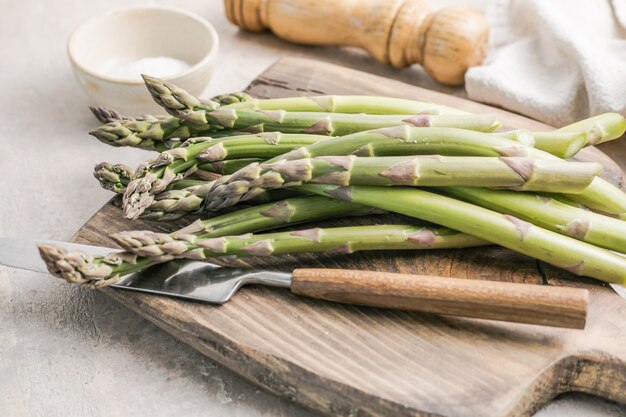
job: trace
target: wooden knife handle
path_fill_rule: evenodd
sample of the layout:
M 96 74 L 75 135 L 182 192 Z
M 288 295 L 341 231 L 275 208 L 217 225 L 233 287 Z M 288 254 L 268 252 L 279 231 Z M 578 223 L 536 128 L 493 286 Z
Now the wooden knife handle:
M 482 14 L 464 7 L 446 7 L 433 14 L 423 0 L 318 0 L 314 1 L 292 0 L 224 0 L 226 13 L 229 20 L 244 30 L 257 31 L 268 29 L 281 38 L 296 43 L 315 45 L 339 45 L 360 47 L 366 50 L 379 61 L 401 68 L 417 63 L 422 64 L 426 71 L 438 82 L 449 85 L 461 85 L 464 81 L 464 75 L 468 68 L 480 64 L 485 57 L 489 32 L 488 23 Z
M 588 300 L 588 291 L 584 289 L 491 281 L 354 270 L 330 269 L 295 269 L 292 274 L 291 291 L 295 294 L 324 300 L 368 306 L 495 320 L 559 327 L 583 329 L 585 325 Z

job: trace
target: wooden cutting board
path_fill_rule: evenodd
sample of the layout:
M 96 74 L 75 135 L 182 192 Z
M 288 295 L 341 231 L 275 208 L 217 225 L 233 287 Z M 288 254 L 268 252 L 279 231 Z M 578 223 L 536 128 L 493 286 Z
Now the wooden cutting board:
M 323 413 L 335 416 L 403 416 L 496 417 L 530 415 L 558 394 L 567 391 L 581 391 L 626 403 L 626 301 L 618 297 L 609 287 L 587 279 L 577 277 L 500 247 L 420 252 L 374 252 L 349 255 L 300 255 L 230 261 L 240 265 L 290 270 L 297 267 L 338 267 L 521 282 L 531 285 L 564 285 L 588 288 L 591 292 L 587 329 L 567 330 L 348 306 L 296 298 L 286 290 L 257 287 L 243 289 L 231 302 L 219 307 L 111 289 L 104 292 L 204 354 L 272 392 Z M 279 61 L 251 84 L 247 91 L 258 97 L 327 94 L 379 94 L 436 102 L 475 112 L 497 112 L 506 126 L 547 130 L 546 125 L 494 108 L 333 65 L 307 60 L 289 58 Z M 108 203 L 75 234 L 74 242 L 113 246 L 107 234 L 126 229 L 174 230 L 193 219 L 170 224 L 124 220 L 118 208 Z M 603 162 L 608 180 L 621 185 L 622 170 L 597 149 L 586 149 L 580 158 Z M 348 220 L 336 220 L 325 225 L 345 225 Z M 348 222 L 372 222 L 365 218 Z

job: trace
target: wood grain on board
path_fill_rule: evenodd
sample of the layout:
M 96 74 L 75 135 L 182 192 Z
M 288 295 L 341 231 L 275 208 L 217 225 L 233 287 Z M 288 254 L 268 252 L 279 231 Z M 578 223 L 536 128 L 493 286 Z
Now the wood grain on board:
M 300 298 L 283 289 L 256 287 L 244 288 L 228 303 L 219 307 L 112 289 L 102 291 L 208 356 L 272 392 L 331 416 L 404 416 L 495 417 L 531 415 L 558 394 L 567 391 L 581 391 L 626 403 L 626 303 L 607 286 L 586 278 L 580 278 L 501 247 L 484 247 L 472 249 L 413 252 L 371 252 L 348 255 L 314 254 L 240 259 L 228 263 L 288 271 L 301 267 L 348 268 L 517 282 L 533 285 L 560 285 L 587 288 L 591 295 L 586 330 L 571 330 L 360 307 Z M 247 91 L 260 98 L 318 94 L 378 94 L 430 101 L 480 113 L 498 113 L 506 126 L 541 130 L 549 126 L 498 109 L 334 65 L 288 57 L 273 65 L 251 84 Z M 113 245 L 107 234 L 126 229 L 174 230 L 193 219 L 184 219 L 174 224 L 125 220 L 114 205 L 106 204 L 75 234 L 74 241 L 99 245 Z M 596 149 L 586 149 L 580 159 L 602 161 L 606 178 L 621 186 L 623 175 L 620 167 Z M 372 217 L 324 222 L 323 225 L 365 224 L 378 221 L 407 221 L 395 215 L 389 218 Z

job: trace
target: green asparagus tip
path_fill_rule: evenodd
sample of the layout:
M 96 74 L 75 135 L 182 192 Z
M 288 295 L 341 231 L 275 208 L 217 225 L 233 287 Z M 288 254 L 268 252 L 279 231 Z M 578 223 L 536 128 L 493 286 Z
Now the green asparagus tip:
M 233 92 L 235 93 L 225 94 L 219 95 L 212 98 L 211 101 L 216 102 L 221 106 L 224 106 L 232 104 L 252 101 L 253 99 L 251 96 L 244 92 Z
M 94 176 L 100 183 L 104 189 L 118 193 L 123 193 L 133 177 L 134 173 L 133 169 L 123 164 L 112 164 L 107 162 L 103 162 L 96 165 L 94 171 Z
M 49 272 L 53 275 L 69 282 L 78 284 L 93 288 L 97 288 L 112 284 L 119 280 L 119 274 L 114 274 L 113 265 L 121 264 L 121 259 L 113 259 L 113 257 L 94 257 L 78 251 L 70 252 L 61 247 L 47 244 L 38 245 L 39 252 L 46 265 Z
M 89 106 L 89 108 L 92 113 L 100 122 L 105 124 L 118 121 L 131 120 L 134 118 L 126 116 L 117 111 L 113 109 L 101 106 Z
M 154 100 L 169 113 L 174 116 L 197 123 L 206 122 L 203 116 L 203 111 L 211 111 L 219 108 L 219 103 L 209 100 L 201 101 L 183 89 L 169 82 L 142 74 L 144 82 Z

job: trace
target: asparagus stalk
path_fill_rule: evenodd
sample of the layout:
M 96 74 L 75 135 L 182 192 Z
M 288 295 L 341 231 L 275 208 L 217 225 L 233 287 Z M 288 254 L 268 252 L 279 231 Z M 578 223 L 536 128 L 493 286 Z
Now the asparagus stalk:
M 626 220 L 626 194 L 620 189 L 599 177 L 596 177 L 583 193 L 575 194 L 564 193 L 563 196 L 570 200 L 581 204 L 600 213 Z
M 524 129 L 516 130 L 508 132 L 499 132 L 495 134 L 515 140 L 519 140 L 523 142 L 531 136 L 534 137 L 535 147 L 562 158 L 569 158 L 576 154 L 579 150 L 588 145 L 595 145 L 621 137 L 626 130 L 626 120 L 622 115 L 615 113 L 608 113 L 585 119 L 552 132 L 531 132 Z
M 570 158 L 580 151 L 587 143 L 587 135 L 583 132 L 558 131 L 544 132 L 533 132 L 523 129 L 510 131 L 493 133 L 493 134 L 527 144 L 531 138 L 534 145 L 528 145 L 544 151 L 561 158 Z
M 544 195 L 536 195 L 529 193 L 521 193 L 502 190 L 491 190 L 480 188 L 458 187 L 448 187 L 442 190 L 452 196 L 483 207 L 505 214 L 512 215 L 539 226 L 595 245 L 620 252 L 626 252 L 626 222 L 572 206 Z
M 403 124 L 420 127 L 453 127 L 486 132 L 493 131 L 500 126 L 494 115 L 418 115 L 414 116 L 400 115 L 378 115 L 334 113 L 288 112 L 279 110 L 273 111 L 259 111 L 243 109 L 239 110 L 224 107 L 206 114 L 206 121 L 198 126 L 211 126 L 215 129 L 221 128 L 254 133 L 261 132 L 306 133 L 333 136 L 341 136 L 377 128 L 391 127 Z
M 228 186 L 215 186 L 211 192 L 210 197 L 213 204 L 223 205 L 223 201 L 228 201 L 239 198 L 244 201 L 269 189 L 300 185 L 304 183 L 332 184 L 345 186 L 350 185 L 368 185 L 389 186 L 393 185 L 428 186 L 475 186 L 497 188 L 508 188 L 520 191 L 555 191 L 582 192 L 602 169 L 601 165 L 593 163 L 577 163 L 558 160 L 552 161 L 539 160 L 523 157 L 450 157 L 434 156 L 388 157 L 357 157 L 352 156 L 330 156 L 287 161 L 281 163 L 254 165 L 232 176 Z
M 224 130 L 217 132 L 208 127 L 200 127 L 194 124 L 189 124 L 171 116 L 156 116 L 146 115 L 137 118 L 124 115 L 113 109 L 102 107 L 89 107 L 96 119 L 105 124 L 89 133 L 110 146 L 130 146 L 160 152 L 178 147 L 188 138 L 210 134 L 214 137 L 234 136 L 236 132 Z M 221 105 L 237 103 L 243 103 L 253 99 L 245 93 L 244 92 L 220 95 L 212 98 L 211 101 Z
M 454 156 L 509 156 L 526 157 L 556 162 L 559 158 L 535 148 L 524 146 L 515 141 L 494 135 L 488 135 L 477 132 L 450 128 L 414 128 L 407 126 L 398 126 L 393 128 L 386 128 L 330 139 L 308 146 L 304 146 L 277 157 L 270 159 L 267 163 L 332 155 L 383 156 L 435 154 Z M 626 218 L 626 194 L 597 176 L 581 194 L 567 194 L 568 198 L 596 210 Z M 233 190 L 240 184 L 237 179 L 240 174 L 242 178 L 248 178 L 258 167 L 250 166 L 230 177 L 224 177 L 215 183 L 215 188 L 205 201 L 205 210 L 215 210 L 236 204 L 249 190 L 244 187 L 238 195 Z M 224 193 L 224 187 L 231 187 L 230 197 L 227 201 L 219 197 Z
M 561 158 L 570 158 L 577 154 L 581 149 L 587 145 L 587 134 L 583 132 L 576 132 L 554 131 L 552 132 L 534 132 L 533 134 L 535 141 L 535 147 Z
M 246 95 L 245 99 L 238 102 L 228 103 L 226 107 L 238 109 L 265 110 L 282 110 L 294 112 L 321 112 L 344 113 L 391 114 L 468 114 L 467 112 L 437 104 L 397 98 L 372 96 L 324 96 L 298 97 L 271 99 L 254 99 Z M 166 109 L 183 111 L 187 117 L 196 118 L 189 113 L 194 113 L 202 117 L 202 113 L 214 111 L 216 107 L 214 102 L 219 101 L 223 105 L 227 103 L 215 96 L 209 103 L 205 103 L 177 86 L 166 81 L 144 75 L 143 78 L 148 89 L 157 103 Z
M 124 115 L 117 110 L 102 106 L 89 106 L 89 108 L 95 117 L 104 124 L 118 121 L 137 120 L 143 120 L 147 118 L 160 119 L 164 119 L 167 117 L 160 116 L 144 115 L 146 116 L 135 117 Z M 210 101 L 215 102 L 220 106 L 232 105 L 236 104 L 245 106 L 245 102 L 257 101 L 245 92 L 233 92 L 235 93 L 224 94 L 213 97 Z
M 270 99 L 253 99 L 229 105 L 225 107 L 240 109 L 263 110 L 283 110 L 291 112 L 314 112 L 384 114 L 404 114 L 408 115 L 421 114 L 469 114 L 467 112 L 442 105 L 431 103 L 397 98 L 374 96 L 326 95 L 320 96 L 297 97 Z M 202 108 L 197 108 L 196 110 L 202 110 Z
M 578 275 L 584 275 L 607 282 L 622 284 L 626 284 L 626 258 L 607 250 L 573 238 L 550 231 L 510 215 L 500 213 L 468 203 L 415 188 L 392 187 L 356 186 L 346 187 L 308 184 L 297 188 L 321 195 L 325 195 L 344 200 L 399 213 L 448 227 L 480 238 L 559 267 Z
M 454 127 L 482 131 L 493 131 L 500 126 L 494 115 L 449 114 L 443 115 L 386 115 L 313 112 L 288 112 L 284 110 L 261 110 L 241 109 L 234 107 L 217 107 L 215 102 L 203 102 L 176 86 L 155 78 L 144 76 L 144 80 L 148 89 L 157 103 L 173 116 L 190 123 L 202 126 L 248 131 L 252 133 L 278 131 L 285 133 L 307 133 L 339 136 L 372 129 L 407 124 L 415 126 Z
M 486 241 L 448 229 L 406 225 L 377 225 L 372 226 L 357 226 L 322 229 L 318 228 L 296 231 L 254 235 L 252 234 L 193 240 L 164 234 L 138 232 L 142 239 L 155 241 L 153 245 L 134 248 L 133 252 L 160 262 L 180 258 L 203 260 L 218 256 L 264 256 L 310 252 L 327 252 L 347 254 L 365 250 L 409 250 L 453 248 L 488 245 Z
M 626 128 L 626 119 L 621 115 L 617 113 L 606 113 L 583 120 L 558 129 L 558 131 L 565 132 L 585 132 L 587 137 L 587 141 L 589 145 L 597 145 L 604 142 L 616 139 L 624 135 Z
M 129 146 L 148 150 L 163 151 L 179 147 L 188 138 L 201 136 L 207 134 L 217 137 L 215 132 L 208 126 L 203 127 L 183 122 L 174 117 L 161 117 L 145 116 L 139 119 L 129 119 L 112 121 L 88 133 L 105 144 L 118 147 L 123 146 Z
M 265 159 L 282 154 L 296 147 L 308 145 L 328 138 L 324 136 L 306 135 L 294 135 L 275 133 L 262 133 L 255 135 L 250 135 L 218 140 L 207 138 L 197 138 L 176 149 L 163 152 L 155 160 L 144 163 L 136 170 L 135 177 L 128 185 L 123 197 L 122 206 L 126 218 L 135 219 L 154 201 L 153 195 L 164 190 L 169 183 L 185 177 L 196 171 L 199 165 L 205 163 L 219 161 L 229 158 L 245 158 L 253 156 Z
M 117 283 L 121 276 L 144 268 L 151 265 L 177 258 L 204 260 L 211 257 L 228 256 L 262 256 L 308 252 L 349 253 L 366 250 L 416 250 L 480 246 L 489 244 L 483 240 L 448 229 L 437 227 L 424 227 L 408 225 L 384 225 L 380 226 L 359 226 L 323 229 L 317 228 L 305 230 L 255 235 L 251 234 L 200 239 L 193 236 L 179 236 L 149 232 L 139 232 L 131 238 L 137 241 L 155 242 L 155 244 L 137 247 L 133 250 L 150 256 L 138 256 L 133 253 L 113 254 L 106 257 L 90 256 L 80 252 L 67 252 L 61 248 L 45 244 L 39 246 L 40 253 L 51 274 L 71 282 L 94 288 L 98 288 Z

